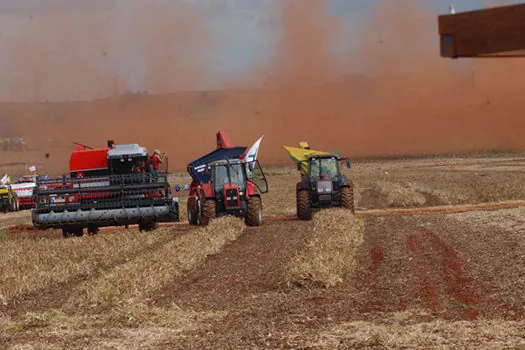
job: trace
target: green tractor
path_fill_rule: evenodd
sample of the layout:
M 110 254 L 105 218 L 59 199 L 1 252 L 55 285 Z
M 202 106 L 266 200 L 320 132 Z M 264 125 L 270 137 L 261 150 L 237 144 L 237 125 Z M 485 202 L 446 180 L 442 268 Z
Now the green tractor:
M 10 184 L 0 184 L 0 211 L 5 212 L 11 212 L 20 210 L 19 206 L 19 202 L 17 194 L 12 190 Z
M 338 154 L 311 150 L 306 142 L 301 142 L 299 148 L 284 146 L 283 147 L 297 164 L 297 168 L 301 173 L 301 181 L 296 184 L 297 217 L 301 220 L 311 220 L 314 209 L 333 207 L 340 207 L 348 209 L 355 213 L 353 190 L 353 183 L 343 173 L 343 166 L 351 167 L 350 161 L 346 158 L 342 158 Z

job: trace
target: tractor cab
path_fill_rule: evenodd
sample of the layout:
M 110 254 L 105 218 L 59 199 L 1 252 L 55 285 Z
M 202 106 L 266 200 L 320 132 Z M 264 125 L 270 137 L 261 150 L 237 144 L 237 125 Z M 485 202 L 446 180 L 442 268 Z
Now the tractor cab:
M 267 193 L 268 189 L 268 184 L 258 161 L 248 162 L 238 159 L 224 159 L 212 163 L 207 166 L 210 175 L 210 182 L 212 185 L 218 211 L 222 212 L 237 211 L 241 214 L 247 210 L 247 201 L 250 195 L 256 193 L 255 187 L 261 193 Z
M 349 168 L 351 167 L 350 161 L 345 158 L 341 158 L 334 154 L 316 154 L 307 157 L 308 168 L 308 173 L 307 175 L 311 180 L 316 181 L 339 181 L 343 177 L 342 172 L 342 162 L 345 161 L 346 167 Z M 300 163 L 298 163 L 298 170 L 301 170 L 304 166 Z

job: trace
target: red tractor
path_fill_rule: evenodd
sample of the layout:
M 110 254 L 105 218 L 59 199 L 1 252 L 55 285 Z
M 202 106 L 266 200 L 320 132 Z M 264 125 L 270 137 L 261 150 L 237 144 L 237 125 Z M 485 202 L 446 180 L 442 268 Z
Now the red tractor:
M 231 215 L 244 218 L 247 225 L 252 226 L 260 226 L 262 222 L 262 205 L 261 194 L 268 192 L 268 184 L 258 161 L 245 159 L 246 147 L 233 147 L 225 132 L 218 132 L 217 137 L 217 143 L 218 149 L 188 164 L 187 169 L 193 180 L 190 186 L 190 192 L 187 205 L 188 219 L 190 225 L 207 225 L 211 219 L 221 216 Z
M 146 149 L 137 144 L 115 145 L 112 141 L 108 141 L 108 147 L 96 149 L 84 146 L 77 147 L 71 154 L 70 163 L 70 176 L 56 179 L 38 179 L 34 194 L 36 205 L 32 212 L 33 226 L 40 229 L 61 228 L 64 237 L 83 235 L 83 229 L 87 228 L 89 234 L 97 233 L 100 226 L 126 226 L 138 224 L 141 231 L 153 230 L 159 222 L 179 221 L 178 199 L 172 197 L 167 177 L 167 157 L 164 161 L 165 169 L 156 171 L 148 167 L 148 155 Z

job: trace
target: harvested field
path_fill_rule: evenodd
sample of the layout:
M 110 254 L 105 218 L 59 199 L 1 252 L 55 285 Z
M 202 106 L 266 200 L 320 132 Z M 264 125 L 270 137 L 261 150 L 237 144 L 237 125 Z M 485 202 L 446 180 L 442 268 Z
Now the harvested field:
M 365 162 L 356 164 L 349 174 L 356 184 L 357 216 L 338 208 L 316 212 L 311 222 L 295 220 L 295 185 L 299 176 L 293 168 L 268 168 L 270 192 L 263 197 L 265 221 L 262 227 L 246 227 L 241 221 L 231 218 L 217 219 L 207 228 L 191 227 L 183 223 L 165 225 L 153 232 L 141 233 L 136 228 L 103 230 L 96 236 L 62 239 L 58 231 L 31 230 L 29 211 L 1 215 L 0 268 L 0 342 L 7 349 L 41 349 L 288 348 L 332 349 L 337 348 L 525 348 L 525 231 L 523 187 L 525 171 L 482 166 L 484 161 L 493 164 L 499 160 L 493 156 L 489 158 L 477 157 Z M 171 176 L 172 184 L 188 182 L 186 174 L 178 173 Z M 180 192 L 183 211 L 185 192 Z

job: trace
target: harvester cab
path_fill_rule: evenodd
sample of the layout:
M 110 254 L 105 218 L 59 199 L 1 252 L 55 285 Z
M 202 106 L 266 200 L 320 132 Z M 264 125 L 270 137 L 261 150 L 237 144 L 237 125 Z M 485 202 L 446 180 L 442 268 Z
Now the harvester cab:
M 259 227 L 262 223 L 262 205 L 261 194 L 268 192 L 268 184 L 264 173 L 258 161 L 245 158 L 246 147 L 234 147 L 229 140 L 224 132 L 218 132 L 217 137 L 217 149 L 202 157 L 188 164 L 188 171 L 193 179 L 188 200 L 188 220 L 191 225 L 207 225 L 212 218 L 229 215 L 245 218 L 246 225 Z M 228 140 L 225 146 L 224 139 Z
M 349 159 L 340 157 L 339 154 L 312 150 L 303 141 L 298 148 L 283 146 L 290 156 L 297 164 L 297 168 L 301 173 L 301 181 L 296 184 L 297 217 L 302 220 L 311 220 L 313 209 L 331 207 L 343 207 L 355 212 L 353 194 L 353 184 L 343 172 L 344 165 L 349 168 L 351 167 Z

